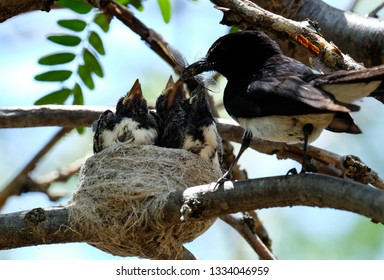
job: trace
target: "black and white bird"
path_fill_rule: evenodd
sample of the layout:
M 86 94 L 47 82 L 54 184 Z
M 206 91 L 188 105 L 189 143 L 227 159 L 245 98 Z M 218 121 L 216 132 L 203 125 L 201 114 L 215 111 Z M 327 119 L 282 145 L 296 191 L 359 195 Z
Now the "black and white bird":
M 306 153 L 308 143 L 318 138 L 324 128 L 336 132 L 362 133 L 348 113 L 359 110 L 359 106 L 350 103 L 369 95 L 379 87 L 384 77 L 384 66 L 367 69 L 347 71 L 338 71 L 328 74 L 314 74 L 310 68 L 298 61 L 283 55 L 277 43 L 261 32 L 249 31 L 243 31 L 223 36 L 213 43 L 204 58 L 192 64 L 184 70 L 182 77 L 186 79 L 206 71 L 216 71 L 222 74 L 228 80 L 224 93 L 224 105 L 226 110 L 245 130 L 241 148 L 234 162 L 224 177 L 227 177 L 232 168 L 249 144 L 253 136 L 268 140 L 287 143 L 304 142 L 304 152 L 302 172 L 306 172 Z
M 222 141 L 217 130 L 216 122 L 212 114 L 210 106 L 206 96 L 206 88 L 199 86 L 191 93 L 191 97 L 183 102 L 183 108 L 187 115 L 186 130 L 182 148 L 190 151 L 198 155 L 207 160 L 211 161 L 216 170 L 221 171 L 221 164 L 223 153 Z
M 101 114 L 94 126 L 95 130 L 93 145 L 94 153 L 97 153 L 106 148 L 119 143 L 126 143 L 148 145 L 154 144 L 159 134 L 160 119 L 155 112 L 149 110 L 147 106 L 147 102 L 144 98 L 139 80 L 136 80 L 130 91 L 125 96 L 120 98 L 116 106 L 116 111 L 115 115 L 112 111 L 108 110 Z
M 207 160 L 211 161 L 215 169 L 220 171 L 220 163 L 222 155 L 222 143 L 216 128 L 216 123 L 211 112 L 210 106 L 205 95 L 205 89 L 201 86 L 192 92 L 189 98 L 184 86 L 183 80 L 179 79 L 175 84 L 171 76 L 164 91 L 158 98 L 156 102 L 156 111 L 162 120 L 161 132 L 156 145 L 168 148 L 184 149 L 196 154 Z
M 184 87 L 183 80 L 178 80 L 175 84 L 172 77 L 172 76 L 168 80 L 166 87 L 160 96 L 156 99 L 156 111 L 161 120 L 160 134 L 156 142 L 156 145 L 168 148 L 181 148 L 185 137 L 185 130 L 187 118 L 187 115 L 182 106 L 182 103 L 186 101 L 187 95 Z

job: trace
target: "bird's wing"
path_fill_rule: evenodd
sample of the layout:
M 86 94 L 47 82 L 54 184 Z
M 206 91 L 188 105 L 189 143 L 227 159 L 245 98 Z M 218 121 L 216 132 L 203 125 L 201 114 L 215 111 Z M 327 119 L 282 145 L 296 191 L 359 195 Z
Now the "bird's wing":
M 338 101 L 345 102 L 350 102 L 367 96 L 378 89 L 384 79 L 384 66 L 383 65 L 371 68 L 346 71 L 338 71 L 328 74 L 314 75 L 307 81 L 310 83 L 332 94 Z
M 234 92 L 226 95 L 228 95 L 226 104 L 231 104 L 229 110 L 235 117 L 258 117 L 272 115 L 295 115 L 315 113 L 336 112 L 345 112 L 356 111 L 360 108 L 355 105 L 342 103 L 335 100 L 333 96 L 307 83 L 297 76 L 278 76 L 258 79 L 249 84 L 244 94 Z M 230 86 L 227 91 L 236 91 L 236 86 Z
M 324 110 L 340 112 L 346 112 L 358 110 L 358 108 L 354 105 L 339 102 L 331 95 L 312 85 L 307 83 L 297 76 L 289 76 L 284 78 L 276 85 L 275 90 L 277 94 L 285 98 L 292 99 L 303 103 L 317 109 Z
M 331 122 L 326 129 L 333 132 L 345 132 L 353 134 L 358 134 L 362 133 L 358 126 L 357 126 L 352 118 L 349 113 L 337 112 L 333 118 Z

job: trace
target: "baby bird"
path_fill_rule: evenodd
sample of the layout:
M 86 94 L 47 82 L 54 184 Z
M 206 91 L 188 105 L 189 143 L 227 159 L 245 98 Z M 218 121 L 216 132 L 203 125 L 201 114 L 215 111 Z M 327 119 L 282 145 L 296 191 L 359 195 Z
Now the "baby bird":
M 156 144 L 159 146 L 169 148 L 181 148 L 185 137 L 185 130 L 187 118 L 187 114 L 182 107 L 186 99 L 186 93 L 183 82 L 180 80 L 174 83 L 172 76 L 168 80 L 165 90 L 158 98 L 156 102 L 156 111 L 158 115 L 162 120 L 161 131 L 160 135 Z
M 155 112 L 150 111 L 147 106 L 147 102 L 144 98 L 139 80 L 136 80 L 130 91 L 125 96 L 120 98 L 116 106 L 116 114 L 109 110 L 102 113 L 94 125 L 95 131 L 93 145 L 94 153 L 97 153 L 106 148 L 118 143 L 126 143 L 148 145 L 155 144 L 157 138 L 159 133 L 160 119 Z
M 222 160 L 223 152 L 222 141 L 218 133 L 215 120 L 212 114 L 209 103 L 206 97 L 206 88 L 199 86 L 191 93 L 191 97 L 183 103 L 183 108 L 187 115 L 186 128 L 185 135 L 182 148 L 190 151 L 201 156 L 204 159 L 211 161 L 216 170 L 221 170 L 220 165 Z

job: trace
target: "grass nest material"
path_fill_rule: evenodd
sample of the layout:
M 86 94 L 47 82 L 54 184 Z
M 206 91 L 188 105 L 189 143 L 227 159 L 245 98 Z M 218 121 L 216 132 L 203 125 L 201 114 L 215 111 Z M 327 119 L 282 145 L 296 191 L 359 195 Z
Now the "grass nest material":
M 102 250 L 118 256 L 136 256 L 153 259 L 179 259 L 183 253 L 183 243 L 190 242 L 207 230 L 214 222 L 214 220 L 178 222 L 172 225 L 164 224 L 163 220 L 164 214 L 163 207 L 170 192 L 184 190 L 189 187 L 214 182 L 222 175 L 213 168 L 209 162 L 190 152 L 179 149 L 169 149 L 153 146 L 141 146 L 122 144 L 108 148 L 97 154 L 87 159 L 80 172 L 78 188 L 69 204 L 71 227 L 82 232 L 86 236 L 92 237 L 88 243 Z

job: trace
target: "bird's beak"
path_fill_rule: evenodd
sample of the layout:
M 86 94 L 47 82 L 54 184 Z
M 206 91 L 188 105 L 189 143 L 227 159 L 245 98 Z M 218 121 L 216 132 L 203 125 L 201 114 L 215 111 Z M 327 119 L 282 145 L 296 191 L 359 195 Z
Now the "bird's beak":
M 185 68 L 182 74 L 182 79 L 185 80 L 193 77 L 204 72 L 213 70 L 211 62 L 210 64 L 206 59 L 202 59 L 192 64 Z
M 174 82 L 172 75 L 168 78 L 170 79 L 168 80 L 165 88 L 166 90 L 174 86 L 175 83 Z
M 185 93 L 183 80 L 179 79 L 174 85 L 171 90 L 168 91 L 167 96 L 167 108 L 170 108 L 174 101 L 177 95 L 180 95 L 181 99 L 185 99 Z
M 137 79 L 131 89 L 124 98 L 122 102 L 123 105 L 125 106 L 133 100 L 137 99 L 141 100 L 144 98 L 143 95 L 141 87 L 141 85 L 138 79 Z

